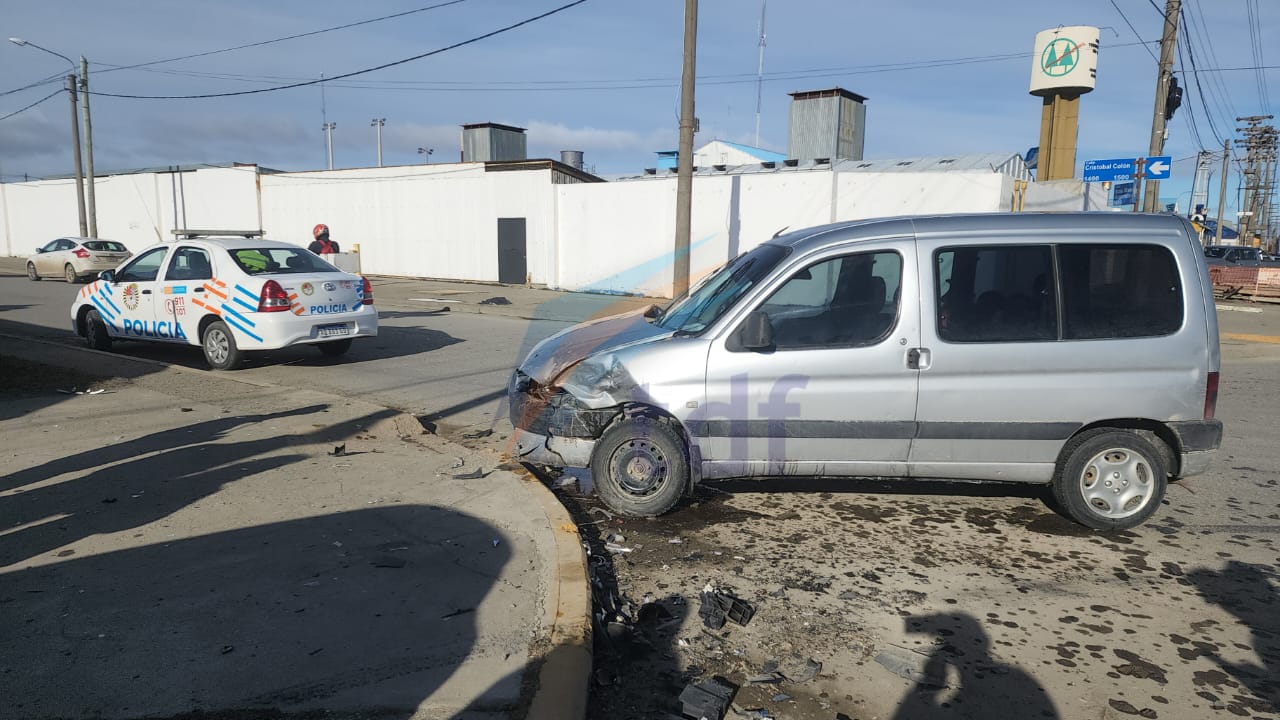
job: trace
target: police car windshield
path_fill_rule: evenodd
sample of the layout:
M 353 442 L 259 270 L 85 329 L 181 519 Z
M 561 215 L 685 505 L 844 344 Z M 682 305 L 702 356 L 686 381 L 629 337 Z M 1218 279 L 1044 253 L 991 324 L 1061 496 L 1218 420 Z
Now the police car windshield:
M 229 250 L 229 254 L 236 264 L 249 275 L 276 274 L 296 274 L 326 272 L 339 272 L 336 268 L 312 253 L 303 249 L 277 248 L 254 248 Z

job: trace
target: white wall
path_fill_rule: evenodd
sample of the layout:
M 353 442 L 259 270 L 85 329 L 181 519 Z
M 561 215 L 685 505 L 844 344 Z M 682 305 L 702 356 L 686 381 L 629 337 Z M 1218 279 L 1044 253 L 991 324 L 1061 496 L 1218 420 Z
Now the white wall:
M 526 217 L 528 281 L 556 288 L 664 296 L 671 293 L 677 180 L 674 176 L 613 183 L 554 184 L 550 168 L 486 172 L 483 163 L 468 163 L 258 175 L 253 167 L 112 176 L 98 180 L 99 235 L 125 242 L 133 251 L 170 236 L 171 228 L 262 229 L 269 238 L 307 246 L 314 224 L 325 223 L 345 251 L 359 245 L 363 273 L 484 281 L 498 280 L 497 219 Z M 914 214 L 1009 210 L 1013 179 L 993 172 L 895 173 L 834 173 L 830 170 L 695 176 L 690 261 L 693 281 L 778 233 L 843 220 Z M 78 234 L 73 181 L 40 181 L 0 185 L 2 247 L 9 255 L 25 255 L 55 236 Z M 1081 202 L 1069 189 L 1031 185 L 1027 209 Z

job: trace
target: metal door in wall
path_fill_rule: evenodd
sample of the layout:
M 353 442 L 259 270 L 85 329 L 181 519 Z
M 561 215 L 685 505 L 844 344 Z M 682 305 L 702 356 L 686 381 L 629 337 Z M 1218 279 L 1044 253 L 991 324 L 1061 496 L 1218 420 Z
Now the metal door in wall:
M 505 284 L 525 284 L 527 280 L 526 231 L 526 218 L 498 218 L 498 281 Z

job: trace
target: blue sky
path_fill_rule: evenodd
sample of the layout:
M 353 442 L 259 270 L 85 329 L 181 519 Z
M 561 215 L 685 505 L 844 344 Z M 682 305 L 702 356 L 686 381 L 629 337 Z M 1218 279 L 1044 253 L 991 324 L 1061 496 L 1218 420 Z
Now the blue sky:
M 458 159 L 459 124 L 490 121 L 527 127 L 530 156 L 555 158 L 562 149 L 584 150 L 587 165 L 602 174 L 630 173 L 655 164 L 654 151 L 676 147 L 684 4 L 683 0 L 591 0 L 542 20 L 459 49 L 325 86 L 315 86 L 223 98 L 179 100 L 93 96 L 95 159 L 100 171 L 174 164 L 251 162 L 286 170 L 319 169 L 327 164 L 322 122 L 334 122 L 335 167 L 376 165 L 374 117 L 382 117 L 385 164 L 421 163 L 418 147 L 433 147 L 432 163 Z M 1145 155 L 1149 138 L 1156 66 L 1163 0 L 985 0 L 981 2 L 813 0 L 772 0 L 768 5 L 760 145 L 786 151 L 789 92 L 840 86 L 868 97 L 866 158 L 996 151 L 1022 152 L 1038 142 L 1040 104 L 1027 90 L 1035 32 L 1060 25 L 1102 26 L 1097 91 L 1082 97 L 1078 160 Z M 73 58 L 88 57 L 93 91 L 128 95 L 183 95 L 243 91 L 329 77 L 426 53 L 556 8 L 569 0 L 467 0 L 393 19 L 291 40 L 132 69 L 118 67 L 228 48 L 422 8 L 448 0 L 209 2 L 130 0 L 31 3 L 2 0 L 3 37 L 20 37 Z M 698 144 L 718 138 L 754 143 L 760 0 L 701 0 L 699 27 Z M 1178 160 L 1164 196 L 1188 190 L 1198 149 L 1220 149 L 1237 116 L 1269 113 L 1269 86 L 1277 71 L 1234 70 L 1183 76 L 1187 99 L 1171 125 L 1165 152 Z M 1183 0 L 1196 66 L 1203 70 L 1258 66 L 1248 30 L 1251 5 L 1260 11 L 1260 38 L 1280 37 L 1280 12 L 1265 0 Z M 67 101 L 61 95 L 0 122 L 0 173 L 7 180 L 72 172 Z M 66 62 L 38 50 L 0 41 L 0 91 L 13 90 L 65 71 Z M 0 96 L 0 117 L 35 102 L 57 88 L 50 84 Z M 1261 65 L 1280 64 L 1280 51 L 1263 43 Z M 1227 208 L 1234 209 L 1236 177 L 1233 170 Z M 1186 120 L 1193 108 L 1200 140 Z M 972 63 L 972 57 L 1015 56 Z

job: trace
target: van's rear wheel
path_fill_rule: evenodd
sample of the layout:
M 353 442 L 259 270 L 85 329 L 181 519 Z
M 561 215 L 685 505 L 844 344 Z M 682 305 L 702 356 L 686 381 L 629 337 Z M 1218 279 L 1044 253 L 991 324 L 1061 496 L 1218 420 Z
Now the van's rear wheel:
M 679 433 L 666 422 L 646 417 L 634 417 L 611 427 L 595 444 L 591 466 L 594 482 L 599 497 L 609 508 L 621 514 L 636 517 L 649 517 L 664 514 L 678 503 L 688 483 L 689 469 L 685 444 Z
M 1134 431 L 1104 428 L 1083 433 L 1072 441 L 1064 451 L 1055 475 L 1052 486 L 1054 497 L 1061 509 L 1072 519 L 1088 527 L 1099 530 L 1128 529 L 1139 525 L 1153 515 L 1164 498 L 1167 486 L 1167 473 L 1162 452 L 1144 435 Z

